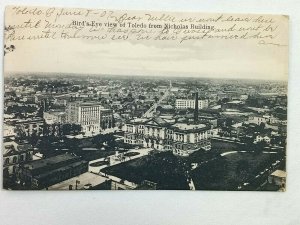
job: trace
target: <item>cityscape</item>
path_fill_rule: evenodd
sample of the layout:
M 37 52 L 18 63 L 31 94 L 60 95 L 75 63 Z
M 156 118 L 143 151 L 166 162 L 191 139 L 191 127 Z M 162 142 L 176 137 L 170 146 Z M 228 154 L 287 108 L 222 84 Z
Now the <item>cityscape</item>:
M 4 77 L 4 115 L 3 188 L 11 190 L 217 190 L 240 191 L 285 191 L 286 187 L 287 94 L 287 81 L 274 81 L 264 80 L 201 78 L 195 77 L 131 76 L 87 74 L 47 73 L 14 73 Z

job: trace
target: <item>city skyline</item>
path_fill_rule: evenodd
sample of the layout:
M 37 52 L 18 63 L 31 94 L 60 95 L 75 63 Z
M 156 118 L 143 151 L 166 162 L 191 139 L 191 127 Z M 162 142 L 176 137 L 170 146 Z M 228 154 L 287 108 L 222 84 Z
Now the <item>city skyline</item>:
M 154 75 L 126 74 L 122 75 L 118 74 L 111 74 L 93 73 L 95 74 L 87 73 L 75 73 L 69 72 L 65 73 L 57 72 L 41 72 L 15 71 L 9 71 L 4 74 L 4 78 L 9 78 L 18 77 L 22 76 L 27 75 L 33 76 L 37 78 L 47 78 L 50 76 L 63 76 L 67 75 L 69 77 L 81 77 L 82 79 L 87 78 L 100 78 L 98 79 L 111 77 L 113 78 L 132 79 L 133 77 L 139 79 L 163 79 L 165 78 L 161 75 L 157 74 L 158 75 Z M 168 78 L 170 80 L 183 79 L 216 80 L 221 80 L 250 81 L 257 81 L 257 82 L 261 81 L 280 82 L 286 83 L 289 81 L 286 79 L 281 80 L 279 79 L 274 79 L 270 80 L 266 78 L 247 78 L 249 77 L 242 78 L 238 78 L 234 77 L 230 78 L 226 78 L 222 77 L 222 75 L 216 77 L 198 76 L 183 76 L 185 77 L 179 76 L 169 75 Z M 64 80 L 67 77 L 63 77 Z

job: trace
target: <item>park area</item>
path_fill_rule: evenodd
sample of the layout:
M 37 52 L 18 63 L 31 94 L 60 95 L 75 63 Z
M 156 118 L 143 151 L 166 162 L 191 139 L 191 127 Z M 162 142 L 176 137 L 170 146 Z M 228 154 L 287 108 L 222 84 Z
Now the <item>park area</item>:
M 40 137 L 36 142 L 34 146 L 42 154 L 46 157 L 51 157 L 57 155 L 67 153 L 65 152 L 73 153 L 79 156 L 82 156 L 84 160 L 90 161 L 101 158 L 107 157 L 111 155 L 115 154 L 116 151 L 121 152 L 127 152 L 132 146 L 123 143 L 116 140 L 116 137 L 112 134 L 100 134 L 98 135 L 79 139 L 75 138 L 48 136 Z

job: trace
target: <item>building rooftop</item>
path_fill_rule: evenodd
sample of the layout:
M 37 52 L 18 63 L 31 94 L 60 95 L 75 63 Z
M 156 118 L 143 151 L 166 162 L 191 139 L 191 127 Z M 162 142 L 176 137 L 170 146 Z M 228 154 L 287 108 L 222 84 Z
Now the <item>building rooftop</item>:
M 54 174 L 60 171 L 64 171 L 69 169 L 70 168 L 75 167 L 80 165 L 84 162 L 87 162 L 85 161 L 80 161 L 78 162 L 74 162 L 65 166 L 60 167 L 56 169 L 52 170 L 36 175 L 35 178 L 41 179 L 42 178 L 48 177 L 49 175 Z M 34 162 L 38 162 L 42 160 L 36 160 L 38 161 L 34 161 Z
M 10 141 L 12 142 L 5 142 L 4 144 L 3 155 L 6 156 L 22 153 L 20 152 L 26 152 L 30 150 L 33 150 L 33 146 L 28 143 L 17 143 L 14 141 Z
M 194 124 L 180 123 L 176 123 L 171 126 L 178 129 L 176 130 L 183 131 L 190 131 L 203 130 L 208 127 L 207 126 L 206 124 Z
M 13 124 L 28 123 L 43 122 L 43 118 L 35 117 L 37 118 L 25 119 L 15 119 L 8 121 L 9 124 Z
M 80 106 L 98 106 L 102 107 L 100 103 L 98 102 L 80 102 Z
M 35 161 L 29 162 L 31 163 L 26 163 L 24 166 L 25 168 L 36 169 L 51 165 L 53 165 L 62 162 L 67 161 L 73 159 L 80 158 L 79 156 L 75 156 L 70 154 L 61 154 L 63 155 L 59 155 L 52 157 Z
M 43 113 L 46 113 L 54 115 L 62 115 L 66 114 L 64 111 L 60 110 L 51 110 Z
M 53 185 L 48 188 L 48 190 L 69 190 L 69 185 L 71 185 L 75 186 L 76 182 L 76 181 L 80 181 L 80 182 L 77 186 L 78 189 L 83 189 L 85 185 L 91 185 L 91 187 L 93 187 L 105 182 L 105 181 L 109 180 L 109 179 L 102 176 L 98 175 L 88 172 L 87 172 L 72 178 Z
M 230 104 L 242 104 L 245 102 L 238 100 L 234 100 L 226 103 Z

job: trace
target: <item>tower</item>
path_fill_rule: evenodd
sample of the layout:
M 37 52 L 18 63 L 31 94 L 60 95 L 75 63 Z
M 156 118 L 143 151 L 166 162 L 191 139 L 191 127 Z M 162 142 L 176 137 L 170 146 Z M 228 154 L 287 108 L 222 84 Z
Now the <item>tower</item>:
M 197 123 L 198 121 L 198 116 L 199 112 L 197 111 L 199 111 L 198 100 L 198 92 L 196 92 L 195 95 L 195 102 L 194 117 L 194 122 Z

